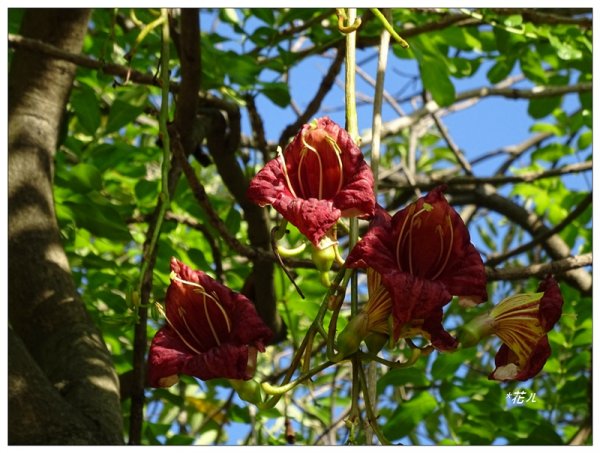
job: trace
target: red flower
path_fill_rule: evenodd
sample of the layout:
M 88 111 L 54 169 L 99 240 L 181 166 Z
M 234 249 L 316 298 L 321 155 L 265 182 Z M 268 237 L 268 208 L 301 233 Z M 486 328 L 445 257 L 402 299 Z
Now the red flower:
M 454 296 L 460 296 L 473 303 L 479 303 L 487 299 L 485 272 L 481 257 L 470 241 L 468 230 L 460 217 L 443 196 L 443 187 L 439 187 L 397 213 L 392 217 L 378 206 L 369 230 L 361 241 L 353 248 L 346 261 L 346 267 L 372 268 L 381 275 L 383 284 L 391 296 L 395 338 L 407 337 L 416 332 L 425 332 L 436 348 L 445 350 L 456 348 L 456 341 L 441 327 L 442 309 Z
M 167 387 L 177 382 L 179 373 L 187 374 L 205 380 L 216 378 L 241 379 L 247 380 L 253 376 L 256 363 L 257 351 L 264 352 L 264 346 L 272 336 L 272 332 L 259 317 L 252 302 L 244 296 L 231 290 L 211 278 L 201 271 L 194 271 L 173 257 L 171 261 L 172 279 L 166 295 L 166 325 L 157 332 L 150 347 L 148 362 L 148 374 L 149 384 L 154 387 Z
M 551 352 L 547 334 L 553 327 L 561 316 L 563 301 L 557 282 L 549 275 L 545 280 L 540 283 L 537 293 L 516 294 L 505 299 L 487 313 L 476 318 L 465 326 L 461 341 L 467 346 L 473 345 L 483 337 L 493 334 L 499 337 L 503 342 L 495 358 L 496 369 L 489 375 L 489 379 L 500 380 L 517 380 L 524 381 L 533 377 L 539 373 L 550 356 Z
M 361 152 L 345 130 L 327 117 L 323 117 L 303 126 L 301 130 L 279 156 L 269 162 L 251 181 L 247 194 L 248 198 L 261 206 L 272 205 L 282 216 L 293 224 L 316 246 L 340 217 L 370 216 L 374 213 L 375 199 L 373 188 L 373 175 Z

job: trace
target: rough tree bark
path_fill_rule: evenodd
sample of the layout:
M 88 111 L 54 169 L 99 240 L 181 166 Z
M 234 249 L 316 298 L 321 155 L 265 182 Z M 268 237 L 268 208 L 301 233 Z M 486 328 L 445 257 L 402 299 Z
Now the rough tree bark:
M 53 200 L 53 163 L 58 141 L 58 133 L 76 69 L 74 64 L 20 49 L 14 54 L 9 73 L 9 121 L 8 130 L 9 204 L 8 227 L 9 285 L 8 438 L 9 444 L 117 444 L 123 442 L 122 425 L 118 380 L 108 351 L 99 332 L 88 315 L 74 284 L 65 252 L 61 244 Z M 30 9 L 24 15 L 21 32 L 25 36 L 42 41 L 72 53 L 80 52 L 91 11 L 82 9 Z

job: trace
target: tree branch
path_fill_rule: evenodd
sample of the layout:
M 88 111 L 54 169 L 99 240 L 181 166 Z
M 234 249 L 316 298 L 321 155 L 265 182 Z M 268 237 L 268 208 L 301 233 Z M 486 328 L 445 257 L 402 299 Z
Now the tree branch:
M 465 91 L 456 95 L 455 103 L 471 99 L 481 99 L 487 97 L 496 96 L 505 97 L 511 99 L 534 99 L 538 98 L 558 96 L 571 93 L 579 93 L 593 90 L 593 82 L 586 82 L 572 85 L 558 86 L 538 86 L 528 90 L 524 89 L 517 89 L 505 87 L 501 84 L 491 87 L 483 87 Z M 409 115 L 390 121 L 384 125 L 381 136 L 396 135 L 402 130 L 412 126 L 426 116 L 437 112 L 442 109 L 434 100 L 430 100 L 423 106 Z M 362 137 L 361 144 L 369 144 L 371 140 L 371 131 L 367 130 Z
M 562 221 L 552 228 L 539 235 L 534 237 L 531 241 L 501 255 L 490 258 L 485 264 L 489 266 L 494 266 L 511 257 L 515 256 L 528 250 L 541 243 L 552 236 L 557 234 L 574 221 L 577 217 L 583 213 L 592 202 L 592 193 L 589 193 L 578 205 L 575 209 L 568 214 Z
M 580 162 L 582 163 L 569 164 L 562 167 L 535 172 L 524 173 L 517 175 L 502 175 L 486 177 L 466 176 L 460 175 L 458 176 L 448 177 L 444 171 L 440 176 L 434 173 L 428 177 L 424 175 L 418 175 L 414 181 L 409 181 L 404 177 L 398 174 L 386 175 L 380 187 L 399 190 L 405 188 L 417 188 L 427 190 L 441 184 L 445 184 L 459 188 L 472 190 L 477 186 L 483 184 L 489 184 L 496 187 L 509 184 L 538 181 L 537 180 L 589 171 L 593 170 L 593 161 Z
M 526 279 L 532 277 L 543 277 L 548 274 L 560 275 L 577 270 L 582 267 L 592 265 L 592 253 L 582 255 L 569 257 L 547 263 L 537 263 L 524 267 L 513 267 L 500 269 L 496 269 L 485 266 L 486 274 L 488 281 L 505 280 L 515 280 Z M 591 292 L 591 281 L 589 290 Z
M 321 81 L 319 88 L 301 116 L 297 118 L 295 122 L 286 127 L 280 136 L 279 141 L 279 145 L 284 148 L 289 138 L 295 135 L 302 126 L 303 124 L 307 123 L 318 110 L 326 94 L 330 91 L 341 68 L 344 60 L 344 53 L 339 45 L 336 50 L 336 55 L 328 71 Z
M 458 204 L 474 204 L 478 206 L 486 207 L 500 213 L 529 232 L 533 236 L 544 234 L 549 229 L 535 213 L 531 213 L 511 200 L 498 194 L 492 186 L 486 184 L 470 191 L 459 191 L 449 187 L 448 193 L 452 195 L 452 202 Z M 591 294 L 592 286 L 592 278 L 589 272 L 583 269 L 578 265 L 574 269 L 566 271 L 564 276 L 567 281 L 586 295 Z M 571 248 L 564 242 L 560 236 L 555 234 L 551 236 L 543 242 L 543 247 L 551 258 L 555 260 L 569 259 L 571 255 Z

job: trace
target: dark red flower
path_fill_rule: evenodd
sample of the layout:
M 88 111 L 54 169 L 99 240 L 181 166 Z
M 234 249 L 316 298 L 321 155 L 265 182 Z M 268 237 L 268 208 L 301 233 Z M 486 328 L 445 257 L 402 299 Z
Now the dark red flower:
M 251 181 L 247 194 L 248 198 L 261 206 L 270 204 L 286 219 L 293 224 L 316 246 L 340 217 L 369 217 L 374 213 L 375 199 L 373 188 L 373 175 L 361 152 L 345 130 L 327 117 L 323 117 L 303 126 L 301 130 L 279 156 L 269 162 Z
M 177 375 L 182 373 L 206 380 L 214 378 L 243 379 L 247 380 L 253 376 L 258 351 L 264 352 L 264 346 L 272 336 L 272 332 L 259 317 L 252 302 L 244 296 L 231 290 L 213 279 L 201 271 L 195 271 L 173 257 L 171 263 L 172 277 L 166 296 L 166 325 L 157 332 L 150 347 L 148 362 L 148 376 L 149 384 L 154 387 L 167 387 L 177 382 Z
M 444 187 L 438 187 L 425 196 L 398 212 L 392 217 L 378 206 L 368 231 L 351 252 L 346 261 L 346 267 L 372 268 L 381 275 L 383 284 L 391 296 L 395 338 L 406 337 L 418 331 L 424 332 L 434 346 L 440 349 L 454 349 L 457 342 L 441 327 L 442 309 L 455 295 L 474 303 L 479 303 L 487 299 L 485 271 L 481 257 L 470 241 L 468 230 L 459 215 L 447 202 L 443 194 Z
M 563 300 L 557 282 L 549 275 L 538 287 L 538 293 L 532 294 L 518 294 L 505 299 L 492 309 L 487 316 L 491 319 L 491 332 L 500 338 L 503 342 L 495 358 L 496 369 L 489 375 L 489 379 L 500 380 L 517 380 L 524 381 L 533 377 L 539 373 L 552 353 L 547 334 L 557 322 L 562 312 Z

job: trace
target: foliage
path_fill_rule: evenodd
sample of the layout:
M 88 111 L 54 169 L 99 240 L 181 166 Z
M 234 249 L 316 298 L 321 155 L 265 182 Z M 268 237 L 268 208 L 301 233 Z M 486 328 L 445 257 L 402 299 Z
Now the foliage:
M 591 253 L 591 181 L 592 108 L 591 103 L 592 59 L 591 13 L 562 9 L 557 11 L 485 9 L 463 10 L 409 8 L 391 10 L 391 24 L 410 44 L 409 50 L 392 43 L 385 84 L 379 202 L 392 213 L 441 182 L 449 184 L 448 197 L 453 206 L 472 205 L 463 210 L 472 238 L 490 269 L 518 269 Z M 210 109 L 241 113 L 240 146 L 234 149 L 235 159 L 248 180 L 273 156 L 277 143 L 285 145 L 297 129 L 283 133 L 306 109 L 309 119 L 327 114 L 343 125 L 343 90 L 332 82 L 340 74 L 324 75 L 344 41 L 334 9 L 223 9 L 201 10 L 201 98 L 220 102 L 200 105 L 194 132 L 198 145 L 191 163 L 215 213 L 225 224 L 229 238 L 216 229 L 208 213 L 200 206 L 186 177 L 177 182 L 158 242 L 147 333 L 149 341 L 163 321 L 152 307 L 163 300 L 169 280 L 169 261 L 172 256 L 219 279 L 238 292 L 251 277 L 252 263 L 235 248 L 231 239 L 250 244 L 245 208 L 223 181 L 220 168 L 207 162 Z M 157 115 L 161 108 L 160 83 L 145 83 L 80 65 L 66 114 L 65 131 L 55 163 L 54 198 L 63 241 L 78 288 L 111 353 L 117 373 L 126 377 L 133 365 L 134 326 L 138 320 L 140 270 L 147 233 L 161 190 L 162 138 Z M 498 344 L 492 341 L 453 353 L 431 353 L 409 368 L 391 369 L 378 363 L 374 368 L 377 423 L 390 442 L 414 445 L 568 444 L 591 425 L 591 361 L 592 327 L 591 292 L 561 270 L 557 273 L 565 303 L 563 316 L 549 338 L 553 353 L 541 374 L 529 382 L 503 383 L 487 380 Z M 363 424 L 345 423 L 353 399 L 351 362 L 342 360 L 287 393 L 272 409 L 260 409 L 239 399 L 227 380 L 199 381 L 186 376 L 171 389 L 147 389 L 142 440 L 143 444 L 337 444 L 366 442 L 367 419 L 363 410 Z M 146 28 L 159 16 L 154 9 L 95 9 L 81 54 L 144 74 L 157 74 L 161 55 L 160 27 Z M 303 300 L 280 267 L 273 272 L 277 309 L 287 327 L 287 337 L 259 356 L 257 379 L 279 382 L 317 313 L 325 292 L 307 251 L 289 265 Z M 382 27 L 369 10 L 360 8 L 357 58 L 362 75 L 357 84 L 359 126 L 366 160 L 371 159 L 371 119 L 377 49 Z M 540 277 L 489 278 L 489 303 L 466 311 L 453 302 L 446 308 L 444 326 L 452 332 L 511 293 L 535 290 Z M 510 206 L 520 207 L 557 230 L 513 257 L 497 258 L 544 232 Z M 181 49 L 174 15 L 169 67 L 172 82 L 181 82 Z M 506 395 L 521 390 L 536 394 L 536 402 L 514 405 Z M 326 344 L 317 336 L 312 353 L 312 364 L 326 362 Z M 409 356 L 410 346 L 404 342 L 382 355 L 392 361 Z M 288 224 L 287 246 L 295 247 L 304 241 L 296 229 Z M 19 10 L 9 10 L 9 32 L 18 34 Z M 128 438 L 130 399 L 123 399 L 124 436 Z M 350 314 L 349 302 L 342 308 L 336 329 L 341 332 Z M 580 213 L 565 224 L 564 219 L 580 205 Z M 359 303 L 367 299 L 361 276 Z M 456 153 L 466 156 L 470 166 L 461 165 Z M 173 119 L 176 97 L 172 92 L 170 114 Z M 506 204 L 493 203 L 491 192 Z M 591 445 L 591 435 L 578 441 Z M 567 248 L 558 253 L 557 240 Z

